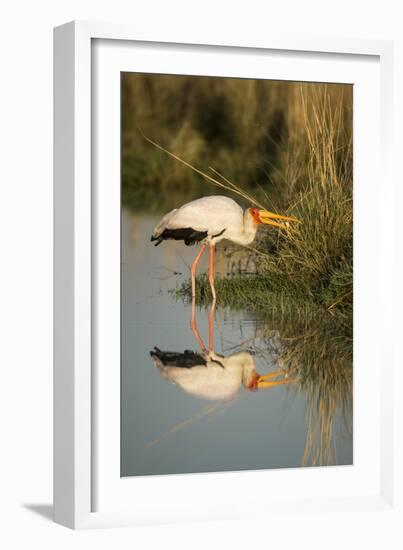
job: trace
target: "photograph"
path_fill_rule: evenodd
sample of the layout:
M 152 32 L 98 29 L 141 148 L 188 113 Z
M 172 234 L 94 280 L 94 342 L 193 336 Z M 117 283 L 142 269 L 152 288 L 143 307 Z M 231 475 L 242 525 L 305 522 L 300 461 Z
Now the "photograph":
M 341 84 L 121 72 L 121 251 L 120 477 L 312 467 L 350 466 L 353 460 L 353 84 Z

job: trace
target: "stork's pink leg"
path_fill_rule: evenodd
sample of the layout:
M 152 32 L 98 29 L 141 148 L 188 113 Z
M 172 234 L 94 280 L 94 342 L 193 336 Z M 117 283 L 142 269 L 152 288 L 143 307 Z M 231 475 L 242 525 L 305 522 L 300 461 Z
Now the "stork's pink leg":
M 210 247 L 209 268 L 209 280 L 213 299 L 214 302 L 216 299 L 216 294 L 214 284 L 214 244 L 210 243 Z
M 216 303 L 214 299 L 213 301 L 210 308 L 209 317 L 209 351 L 211 354 L 214 350 L 213 332 L 214 324 L 214 319 L 215 305 Z
M 191 321 L 190 326 L 191 324 L 191 329 L 199 344 L 203 353 L 207 351 L 204 343 L 199 333 L 196 323 L 196 315 L 195 298 L 192 298 L 192 304 Z
M 191 270 L 192 293 L 192 298 L 194 298 L 196 294 L 196 284 L 195 279 L 197 266 L 204 251 L 206 247 L 206 244 L 202 244 L 200 250 L 195 259 L 192 265 Z

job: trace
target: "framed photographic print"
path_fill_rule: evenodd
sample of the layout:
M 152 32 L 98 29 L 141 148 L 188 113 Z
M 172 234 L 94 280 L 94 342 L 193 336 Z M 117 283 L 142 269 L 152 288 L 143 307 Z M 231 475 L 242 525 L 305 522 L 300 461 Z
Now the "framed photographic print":
M 55 30 L 55 521 L 74 528 L 262 516 L 285 505 L 296 513 L 310 502 L 313 509 L 380 509 L 391 505 L 393 494 L 393 438 L 388 418 L 393 414 L 393 400 L 381 380 L 391 376 L 392 363 L 382 364 L 381 351 L 388 334 L 373 312 L 382 310 L 390 276 L 388 253 L 382 239 L 393 184 L 378 176 L 390 171 L 392 46 L 389 42 L 272 35 L 244 41 L 235 37 L 227 43 L 207 34 L 203 44 L 185 36 L 149 36 L 124 25 L 70 23 Z

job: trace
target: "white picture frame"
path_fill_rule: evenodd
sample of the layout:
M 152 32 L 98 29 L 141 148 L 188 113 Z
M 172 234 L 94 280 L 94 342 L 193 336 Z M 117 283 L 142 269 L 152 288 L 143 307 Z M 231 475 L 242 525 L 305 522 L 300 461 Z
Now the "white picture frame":
M 387 244 L 388 204 L 393 203 L 393 178 L 384 177 L 382 192 L 377 185 L 377 174 L 390 174 L 393 106 L 393 43 L 385 41 L 271 34 L 251 41 L 237 37 L 224 41 L 207 33 L 198 39 L 187 36 L 185 30 L 178 36 L 151 36 L 130 26 L 105 23 L 72 22 L 55 29 L 54 54 L 55 66 L 55 289 L 54 449 L 54 505 L 55 521 L 72 528 L 82 528 L 245 517 L 241 510 L 246 502 L 254 517 L 287 507 L 287 513 L 298 513 L 309 506 L 313 514 L 325 510 L 378 510 L 393 509 L 393 424 L 394 406 L 389 384 L 393 374 L 393 357 L 380 369 L 380 351 L 388 336 L 387 322 L 380 327 L 371 318 L 371 306 L 366 299 L 371 294 L 373 307 L 377 312 L 388 307 L 387 289 L 393 288 L 393 245 Z M 118 305 L 115 300 L 101 300 L 106 288 L 118 292 L 119 248 L 116 219 L 108 217 L 108 205 L 116 204 L 116 188 L 106 182 L 107 195 L 97 193 L 96 179 L 107 173 L 113 182 L 118 178 L 116 148 L 103 137 L 116 136 L 116 108 L 99 123 L 97 111 L 105 97 L 116 100 L 116 80 L 107 77 L 121 70 L 161 72 L 171 63 L 167 72 L 263 77 L 265 56 L 271 56 L 272 72 L 280 55 L 282 61 L 273 77 L 284 78 L 284 66 L 294 59 L 288 79 L 319 80 L 350 82 L 358 87 L 354 105 L 355 119 L 355 197 L 355 339 L 362 344 L 367 338 L 372 344 L 371 352 L 358 344 L 354 351 L 355 458 L 353 467 L 293 470 L 133 478 L 122 483 L 116 471 L 119 435 L 116 431 L 117 374 L 94 358 L 100 358 L 98 331 L 111 330 L 112 342 L 100 355 L 119 365 L 116 344 L 120 338 L 116 324 L 103 325 L 105 318 L 116 319 Z M 99 169 L 93 147 L 108 148 L 108 164 Z M 251 490 L 257 479 L 260 484 L 270 483 L 270 498 Z M 171 508 L 156 506 L 150 494 L 163 504 L 169 494 Z M 241 57 L 256 60 L 248 69 L 242 67 Z M 371 376 L 363 377 L 359 366 L 365 363 Z M 108 417 L 104 411 L 106 392 L 110 392 Z M 96 89 L 101 83 L 103 94 L 94 101 Z M 103 251 L 100 256 L 97 244 L 101 234 Z M 100 269 L 106 275 L 100 280 L 96 277 Z M 127 54 L 131 47 L 142 50 Z M 365 395 L 371 400 L 371 407 L 365 401 Z M 369 109 L 374 117 L 365 117 Z M 187 506 L 180 505 L 186 497 Z

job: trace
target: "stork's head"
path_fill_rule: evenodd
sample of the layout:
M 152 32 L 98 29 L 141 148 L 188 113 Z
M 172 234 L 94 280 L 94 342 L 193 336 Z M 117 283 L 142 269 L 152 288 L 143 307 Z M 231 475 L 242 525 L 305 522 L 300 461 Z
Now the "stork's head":
M 296 222 L 301 223 L 297 218 L 276 214 L 262 209 L 256 208 L 249 208 L 249 213 L 253 220 L 257 224 L 263 224 L 272 225 L 278 227 L 283 228 L 288 226 L 288 222 Z M 279 222 L 274 220 L 281 220 Z
M 248 377 L 247 383 L 246 381 L 245 386 L 249 391 L 256 391 L 260 389 L 266 389 L 271 388 L 275 386 L 294 383 L 297 380 L 294 378 L 289 378 L 287 373 L 280 372 L 273 372 L 263 375 L 261 375 L 255 371 Z
M 248 390 L 252 391 L 256 391 L 258 388 L 258 383 L 260 378 L 260 374 L 255 371 L 254 371 L 249 378 L 249 379 L 245 385 Z

